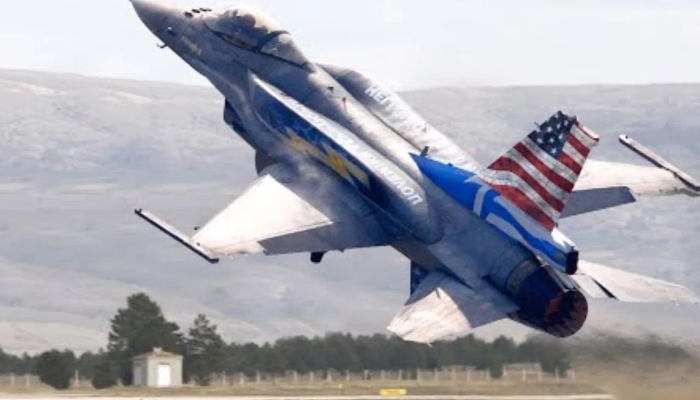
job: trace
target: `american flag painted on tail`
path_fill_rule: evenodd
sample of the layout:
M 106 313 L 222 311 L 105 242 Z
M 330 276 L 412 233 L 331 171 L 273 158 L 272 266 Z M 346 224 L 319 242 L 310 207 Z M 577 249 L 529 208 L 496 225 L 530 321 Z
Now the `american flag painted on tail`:
M 487 168 L 479 174 L 481 178 L 508 200 L 523 211 L 546 229 L 553 230 L 573 189 L 585 162 L 592 148 L 598 144 L 599 137 L 581 124 L 578 120 L 559 111 L 551 117 Z

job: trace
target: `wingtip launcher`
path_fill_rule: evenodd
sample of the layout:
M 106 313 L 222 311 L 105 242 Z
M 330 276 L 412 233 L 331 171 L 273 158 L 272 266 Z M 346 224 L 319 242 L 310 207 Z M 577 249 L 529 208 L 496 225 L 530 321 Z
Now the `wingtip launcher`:
M 690 194 L 694 196 L 700 196 L 700 182 L 667 161 L 649 149 L 633 139 L 626 135 L 620 135 L 619 140 L 623 145 L 636 153 L 648 161 L 660 168 L 670 172 L 687 187 Z
M 209 262 L 214 264 L 219 262 L 219 258 L 214 255 L 208 250 L 204 248 L 200 245 L 171 225 L 146 210 L 140 209 L 135 209 L 135 214 L 148 222 L 159 230 L 186 247 Z

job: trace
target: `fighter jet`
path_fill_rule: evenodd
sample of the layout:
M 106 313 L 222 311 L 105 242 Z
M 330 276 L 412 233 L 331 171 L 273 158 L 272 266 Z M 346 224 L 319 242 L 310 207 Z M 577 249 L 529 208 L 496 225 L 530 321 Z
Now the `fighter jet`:
M 480 165 L 458 144 L 431 125 L 394 91 L 355 70 L 311 61 L 296 44 L 293 35 L 264 13 L 248 6 L 186 8 L 149 0 L 131 0 L 140 19 L 161 42 L 160 47 L 171 51 L 209 81 L 223 96 L 223 118 L 226 124 L 255 150 L 256 177 L 243 193 L 189 236 L 142 208 L 135 213 L 212 264 L 225 257 L 248 254 L 270 255 L 307 253 L 316 264 L 329 252 L 389 245 L 409 260 L 411 281 L 407 300 L 387 329 L 408 341 L 428 343 L 462 336 L 477 327 L 508 318 L 556 337 L 569 337 L 581 329 L 588 315 L 588 297 L 637 302 L 698 302 L 698 297 L 685 287 L 580 259 L 580 248 L 557 227 L 561 219 L 634 202 L 645 196 L 681 194 L 700 196 L 699 183 L 628 136 L 619 137 L 621 142 L 654 165 L 640 166 L 586 159 L 601 138 L 576 116 L 556 111 L 489 166 Z

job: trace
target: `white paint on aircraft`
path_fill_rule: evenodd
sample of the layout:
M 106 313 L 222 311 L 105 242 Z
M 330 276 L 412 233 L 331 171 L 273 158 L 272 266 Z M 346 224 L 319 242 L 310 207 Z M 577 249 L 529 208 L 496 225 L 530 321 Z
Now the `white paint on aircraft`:
M 373 99 L 380 105 L 384 106 L 387 113 L 387 118 L 402 129 L 411 130 L 421 130 L 426 127 L 427 123 L 402 100 L 396 94 L 388 94 L 377 84 L 366 89 L 365 93 Z

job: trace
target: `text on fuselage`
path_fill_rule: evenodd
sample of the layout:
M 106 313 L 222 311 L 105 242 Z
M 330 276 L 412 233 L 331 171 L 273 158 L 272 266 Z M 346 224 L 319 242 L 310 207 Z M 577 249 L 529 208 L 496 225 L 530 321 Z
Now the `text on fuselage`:
M 396 125 L 400 128 L 408 130 L 422 130 L 426 127 L 427 123 L 395 94 L 391 93 L 387 94 L 380 86 L 376 85 L 366 88 L 365 93 L 380 105 L 383 106 L 386 113 L 386 118 Z
M 330 139 L 356 156 L 361 162 L 377 171 L 389 182 L 413 205 L 421 204 L 424 200 L 410 184 L 381 160 L 365 147 L 360 145 L 338 128 L 321 117 L 312 112 L 304 112 L 304 118 L 322 132 Z

